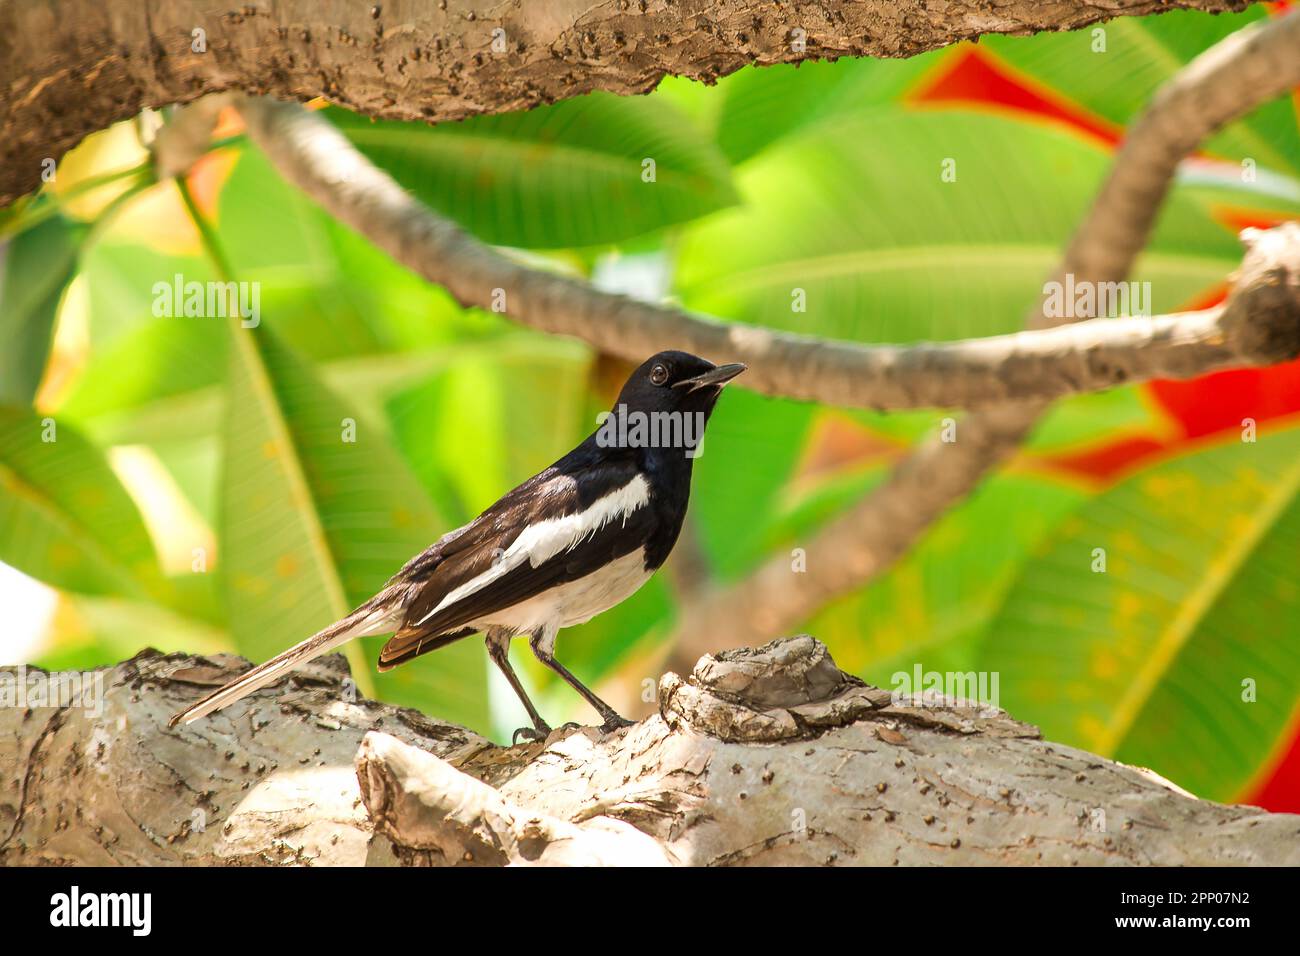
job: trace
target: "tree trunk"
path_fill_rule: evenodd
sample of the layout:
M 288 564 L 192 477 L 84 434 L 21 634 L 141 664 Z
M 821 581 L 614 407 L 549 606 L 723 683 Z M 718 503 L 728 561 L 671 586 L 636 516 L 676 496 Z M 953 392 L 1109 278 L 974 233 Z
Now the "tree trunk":
M 91 675 L 80 699 L 43 700 L 53 675 L 13 668 L 0 671 L 0 688 L 9 706 L 0 711 L 0 862 L 7 864 L 619 864 L 1300 864 L 1300 817 L 1198 800 L 1151 773 L 1041 739 L 1037 730 L 998 710 L 935 697 L 900 700 L 837 670 L 823 644 L 804 636 L 702 658 L 687 680 L 668 673 L 659 682 L 657 715 L 603 738 L 593 727 L 555 731 L 547 742 L 509 748 L 410 710 L 356 698 L 343 658 L 333 655 L 201 722 L 169 731 L 166 717 L 245 664 L 230 655 L 209 659 L 149 652 Z

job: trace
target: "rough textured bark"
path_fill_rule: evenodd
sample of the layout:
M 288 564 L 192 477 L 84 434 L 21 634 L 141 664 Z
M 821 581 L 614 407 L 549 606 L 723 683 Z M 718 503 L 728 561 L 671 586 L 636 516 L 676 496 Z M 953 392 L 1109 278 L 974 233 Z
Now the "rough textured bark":
M 244 663 L 237 658 L 143 654 L 108 670 L 101 713 L 70 707 L 7 707 L 0 714 L 0 861 L 6 864 L 375 864 L 460 865 L 629 863 L 683 865 L 804 864 L 1300 864 L 1300 817 L 1197 800 L 1154 774 L 1041 739 L 1036 729 L 993 709 L 935 696 L 899 699 L 838 671 L 822 644 L 803 636 L 702 659 L 687 680 L 668 673 L 659 682 L 657 715 L 607 737 L 592 728 L 559 730 L 544 742 L 505 749 L 436 719 L 351 696 L 343 658 L 329 657 L 193 726 L 169 730 L 166 716 Z
M 359 863 L 366 859 L 372 829 L 359 801 L 352 761 L 364 733 L 376 728 L 449 759 L 491 744 L 476 735 L 405 710 L 354 697 L 344 659 L 336 654 L 296 671 L 292 679 L 195 729 L 167 731 L 167 719 L 176 706 L 222 682 L 246 662 L 234 657 L 196 658 L 147 652 L 105 671 L 105 691 L 99 716 L 77 707 L 5 707 L 0 713 L 0 860 L 5 864 L 166 865 L 188 863 L 227 864 Z
M 758 0 L 607 0 L 535 3 L 518 0 L 386 0 L 362 3 L 339 0 L 277 0 L 215 6 L 202 0 L 0 0 L 0 207 L 39 185 L 42 159 L 57 158 L 89 133 L 146 108 L 191 100 L 205 93 L 233 89 L 303 100 L 322 95 L 373 116 L 436 121 L 526 108 L 599 89 L 628 94 L 650 91 L 665 74 L 713 80 L 745 65 L 860 55 L 907 56 L 989 33 L 1017 34 L 1077 28 L 1121 15 L 1141 15 L 1173 9 L 1241 10 L 1246 0 L 946 0 L 878 0 L 775 4 Z

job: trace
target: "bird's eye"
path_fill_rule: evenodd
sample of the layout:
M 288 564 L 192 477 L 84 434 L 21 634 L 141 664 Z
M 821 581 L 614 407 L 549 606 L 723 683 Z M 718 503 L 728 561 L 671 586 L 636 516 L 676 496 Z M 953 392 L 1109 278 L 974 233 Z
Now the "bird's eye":
M 651 383 L 657 386 L 661 386 L 666 383 L 669 374 L 667 368 L 662 364 L 656 364 L 653 368 L 650 375 Z

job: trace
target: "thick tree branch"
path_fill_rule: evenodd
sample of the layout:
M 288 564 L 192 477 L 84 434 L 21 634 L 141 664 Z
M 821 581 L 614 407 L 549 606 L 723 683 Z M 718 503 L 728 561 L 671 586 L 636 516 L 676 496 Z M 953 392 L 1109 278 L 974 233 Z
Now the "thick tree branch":
M 39 185 L 42 160 L 59 157 L 84 136 L 146 108 L 188 101 L 211 91 L 238 90 L 300 100 L 322 95 L 375 117 L 436 121 L 523 109 L 600 89 L 625 94 L 648 92 L 667 74 L 712 81 L 743 66 L 843 56 L 907 56 L 983 35 L 1074 29 L 1118 16 L 1191 8 L 1217 12 L 1244 9 L 1246 0 L 955 0 L 937 5 L 919 0 L 830 0 L 776 5 L 758 0 L 600 0 L 572 6 L 509 0 L 398 0 L 375 3 L 346 0 L 284 0 L 218 5 L 199 0 L 0 0 L 0 207 Z
M 660 681 L 658 712 L 632 728 L 603 737 L 593 728 L 556 731 L 546 743 L 505 748 L 416 713 L 352 697 L 342 656 L 329 657 L 197 724 L 169 730 L 166 716 L 245 663 L 236 658 L 203 659 L 149 652 L 102 672 L 105 692 L 95 708 L 37 703 L 0 708 L 0 864 L 501 865 L 505 864 L 967 864 L 1294 865 L 1300 862 L 1299 817 L 1200 801 L 1151 773 L 1040 739 L 1039 732 L 998 710 L 943 697 L 892 697 L 839 671 L 823 646 L 807 636 L 702 659 L 687 680 L 669 673 Z M 34 671 L 24 676 L 29 691 L 46 675 Z
M 899 559 L 942 514 L 970 494 L 986 473 L 1014 454 L 1048 406 L 1037 402 L 993 408 L 971 415 L 959 423 L 956 442 L 944 442 L 936 435 L 913 450 L 878 488 L 846 513 L 830 521 L 808 541 L 799 543 L 805 549 L 807 573 L 793 575 L 788 557 L 776 555 L 739 583 L 712 593 L 691 607 L 680 621 L 672 664 L 680 667 L 704 650 L 716 649 L 720 634 L 737 645 L 760 643 L 799 625 L 835 598 L 859 588 Z M 1174 77 L 1130 129 L 1090 212 L 1076 234 L 1052 280 L 1099 283 L 1123 281 L 1145 243 L 1180 162 L 1219 128 L 1300 84 L 1300 9 L 1239 31 L 1203 53 Z M 1034 328 L 1048 323 L 1040 300 L 1028 313 L 1025 324 Z
M 1094 319 L 1068 328 L 957 342 L 896 346 L 840 342 L 722 322 L 604 292 L 578 280 L 532 269 L 486 246 L 420 203 L 364 157 L 325 119 L 296 105 L 261 99 L 239 103 L 251 135 L 285 177 L 319 201 L 331 214 L 362 232 L 415 272 L 448 288 L 463 304 L 490 308 L 498 288 L 504 290 L 508 315 L 542 331 L 579 336 L 604 351 L 637 362 L 663 348 L 681 348 L 725 361 L 743 361 L 751 366 L 743 385 L 766 393 L 845 406 L 895 409 L 939 406 L 973 408 L 1013 400 L 1042 399 L 1158 377 L 1185 378 L 1230 365 L 1268 364 L 1293 358 L 1300 350 L 1300 312 L 1268 312 L 1270 349 L 1242 352 L 1243 327 L 1257 321 L 1249 288 L 1230 307 L 1201 313 L 1118 320 Z
M 197 658 L 146 651 L 117 666 L 96 671 L 100 682 L 81 681 L 76 698 L 53 699 L 53 686 L 43 671 L 0 667 L 0 811 L 0 865 L 359 864 L 367 859 L 372 827 L 359 800 L 352 763 L 364 733 L 377 728 L 454 762 L 492 744 L 467 730 L 423 717 L 412 711 L 358 698 L 343 655 L 332 655 L 298 669 L 289 680 L 190 729 L 167 730 L 167 719 L 178 703 L 191 702 L 248 665 L 235 657 Z

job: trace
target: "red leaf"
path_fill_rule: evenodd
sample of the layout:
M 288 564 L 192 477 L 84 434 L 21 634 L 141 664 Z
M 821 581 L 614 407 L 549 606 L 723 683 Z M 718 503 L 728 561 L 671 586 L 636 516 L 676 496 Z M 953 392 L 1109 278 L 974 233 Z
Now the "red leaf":
M 1025 77 L 1017 76 L 1010 68 L 979 47 L 961 49 L 941 65 L 936 76 L 908 98 L 916 105 L 950 103 L 979 104 L 1033 114 L 1063 124 L 1113 147 L 1122 135 L 1119 127 Z
M 1241 798 L 1241 802 L 1261 807 L 1272 812 L 1300 813 L 1300 732 L 1294 732 L 1288 745 L 1277 765 L 1262 782 L 1258 782 Z M 1296 727 L 1297 722 L 1293 721 L 1291 726 Z
M 1187 381 L 1160 380 L 1149 383 L 1148 388 L 1155 399 L 1181 427 L 1187 437 L 1193 438 L 1228 430 L 1241 430 L 1243 419 L 1250 418 L 1260 423 L 1300 412 L 1300 360 L 1266 368 L 1231 370 L 1214 373 Z

